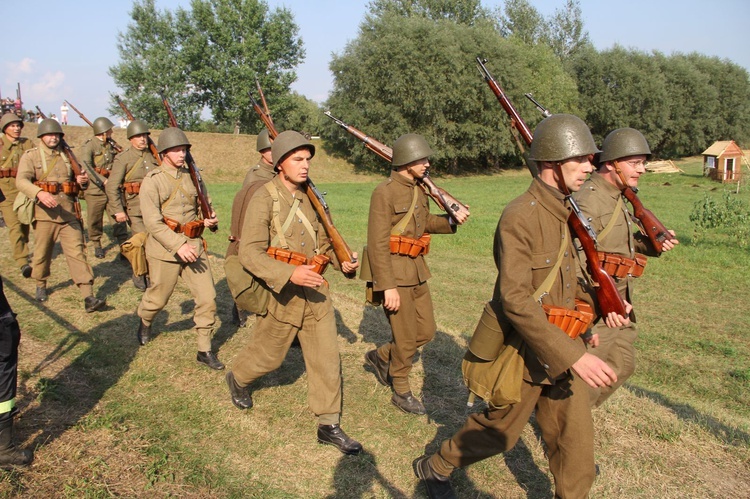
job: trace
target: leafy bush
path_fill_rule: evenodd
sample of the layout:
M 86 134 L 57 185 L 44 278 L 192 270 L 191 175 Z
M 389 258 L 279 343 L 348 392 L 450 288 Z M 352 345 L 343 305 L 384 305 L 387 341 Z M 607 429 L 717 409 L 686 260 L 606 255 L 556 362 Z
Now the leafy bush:
M 705 192 L 703 199 L 695 203 L 689 218 L 696 226 L 696 236 L 712 231 L 716 233 L 725 233 L 738 242 L 741 247 L 746 247 L 750 241 L 750 211 L 742 200 L 738 199 L 731 192 L 724 190 L 721 199 L 718 201 Z

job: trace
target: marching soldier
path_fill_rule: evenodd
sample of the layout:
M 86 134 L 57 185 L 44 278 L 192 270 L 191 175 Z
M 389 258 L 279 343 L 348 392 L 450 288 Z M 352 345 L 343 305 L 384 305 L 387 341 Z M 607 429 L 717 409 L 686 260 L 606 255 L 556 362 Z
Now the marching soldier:
M 85 171 L 74 177 L 70 163 L 60 144 L 64 134 L 59 123 L 51 119 L 45 119 L 39 124 L 37 137 L 41 139 L 37 147 L 25 152 L 20 161 L 16 185 L 18 189 L 35 202 L 35 247 L 32 262 L 32 278 L 37 281 L 36 300 L 47 301 L 46 281 L 50 274 L 50 268 L 55 241 L 59 240 L 68 265 L 70 275 L 84 299 L 86 313 L 95 311 L 105 306 L 105 301 L 93 296 L 94 275 L 85 254 L 82 224 L 76 212 L 76 197 L 79 190 L 87 188 L 89 183 Z
M 367 249 L 372 278 L 372 292 L 383 294 L 382 303 L 392 330 L 392 341 L 366 353 L 365 361 L 372 366 L 380 383 L 393 388 L 392 403 L 404 412 L 421 415 L 427 413 L 420 399 L 413 396 L 409 381 L 409 375 L 417 349 L 432 340 L 436 331 L 433 307 L 427 281 L 431 276 L 423 255 L 428 251 L 430 234 L 455 233 L 456 227 L 447 216 L 430 214 L 427 196 L 416 182 L 424 176 L 430 165 L 428 158 L 433 152 L 423 137 L 415 134 L 406 134 L 397 139 L 393 147 L 391 176 L 375 189 L 371 198 L 368 225 Z M 458 222 L 463 223 L 467 216 L 462 213 Z
M 598 168 L 574 196 L 579 206 L 597 234 L 598 250 L 608 255 L 608 260 L 620 262 L 615 270 L 626 264 L 633 269 L 626 274 L 613 277 L 621 297 L 630 303 L 634 279 L 633 274 L 641 275 L 646 259 L 637 258 L 639 253 L 650 256 L 659 256 L 648 238 L 639 233 L 634 234 L 631 220 L 633 219 L 624 201 L 622 191 L 627 188 L 636 188 L 641 174 L 645 173 L 645 165 L 652 153 L 644 136 L 637 130 L 630 128 L 621 128 L 611 132 L 604 140 Z M 635 369 L 636 352 L 634 346 L 637 336 L 635 312 L 631 312 L 629 325 L 613 329 L 600 320 L 592 328 L 591 334 L 598 335 L 597 346 L 590 345 L 589 352 L 603 360 L 612 367 L 617 376 L 617 382 L 610 386 L 590 387 L 592 406 L 598 407 L 620 386 L 632 375 Z M 671 250 L 678 241 L 674 239 L 663 241 L 663 251 Z M 639 265 L 640 269 L 632 268 Z
M 307 371 L 309 408 L 318 418 L 317 438 L 320 443 L 333 445 L 346 454 L 358 454 L 362 448 L 361 444 L 347 435 L 340 427 L 342 403 L 341 369 L 334 310 L 330 298 L 328 284 L 321 275 L 329 259 L 338 267 L 330 242 L 305 192 L 310 162 L 316 148 L 296 131 L 285 131 L 277 136 L 272 145 L 274 165 L 280 174 L 260 188 L 250 201 L 241 234 L 239 254 L 242 265 L 258 279 L 263 281 L 270 294 L 267 314 L 258 317 L 251 342 L 239 353 L 226 379 L 234 405 L 242 410 L 254 406 L 249 385 L 258 378 L 278 368 L 283 361 L 295 337 L 299 338 Z M 340 267 L 344 273 L 355 271 L 359 263 L 344 262 Z
M 194 319 L 198 351 L 196 360 L 217 371 L 225 368 L 210 347 L 216 320 L 216 293 L 205 244 L 201 236 L 204 228 L 218 225 L 218 220 L 215 213 L 203 214 L 204 218 L 199 218 L 199 206 L 197 198 L 197 190 L 185 165 L 187 152 L 191 144 L 182 130 L 174 127 L 165 129 L 159 136 L 157 149 L 162 157 L 162 164 L 145 175 L 140 188 L 140 206 L 144 224 L 149 234 L 145 247 L 151 283 L 145 292 L 137 311 L 140 321 L 137 337 L 140 344 L 144 345 L 150 341 L 152 321 L 156 314 L 163 309 L 172 294 L 179 276 L 188 285 L 195 302 Z
M 261 154 L 260 162 L 248 171 L 243 182 L 243 188 L 252 183 L 259 181 L 269 181 L 275 177 L 276 172 L 273 166 L 271 143 L 268 130 L 264 128 L 258 135 L 256 141 L 256 150 Z
M 110 141 L 114 125 L 108 118 L 100 117 L 93 121 L 94 136 L 88 139 L 82 147 L 80 154 L 80 161 L 87 171 L 90 183 L 85 196 L 87 208 L 88 231 L 89 239 L 94 249 L 95 258 L 104 258 L 104 250 L 101 244 L 101 239 L 103 232 L 103 217 L 108 202 L 108 198 L 105 189 L 115 157 L 116 152 Z M 127 229 L 124 222 L 115 222 L 113 229 L 113 234 L 119 245 L 127 239 Z
M 23 120 L 14 113 L 5 113 L 0 120 L 0 128 L 2 132 L 0 136 L 0 143 L 2 150 L 0 157 L 0 187 L 6 199 L 0 203 L 0 211 L 7 227 L 12 255 L 24 278 L 31 277 L 32 269 L 29 263 L 29 250 L 28 246 L 30 226 L 19 221 L 16 213 L 13 209 L 13 205 L 18 192 L 16 185 L 16 178 L 20 159 L 25 151 L 34 147 L 31 140 L 21 136 L 21 132 L 24 126 Z
M 116 157 L 107 183 L 105 187 L 110 208 L 117 223 L 129 223 L 134 234 L 146 232 L 140 205 L 140 186 L 147 173 L 158 166 L 157 160 L 148 148 L 148 138 L 150 132 L 146 123 L 136 119 L 127 126 L 126 134 L 131 146 Z M 134 272 L 132 279 L 135 287 L 141 290 L 145 290 L 148 283 L 148 276 L 144 274 L 136 276 Z

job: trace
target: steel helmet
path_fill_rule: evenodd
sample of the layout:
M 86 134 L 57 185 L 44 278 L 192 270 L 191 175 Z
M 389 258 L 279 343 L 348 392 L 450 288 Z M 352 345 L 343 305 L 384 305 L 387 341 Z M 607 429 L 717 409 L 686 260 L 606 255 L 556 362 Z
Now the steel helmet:
M 129 123 L 126 130 L 126 135 L 128 139 L 129 139 L 137 135 L 146 134 L 151 134 L 147 124 L 143 120 L 136 119 Z
M 552 162 L 565 160 L 571 158 L 595 154 L 599 152 L 589 129 L 585 122 L 576 116 L 568 114 L 554 114 L 541 121 L 535 129 L 530 150 L 530 159 L 539 162 L 547 161 Z
M 420 159 L 429 157 L 434 153 L 425 139 L 421 135 L 409 133 L 400 137 L 394 142 L 392 158 L 392 167 L 399 167 Z
M 169 149 L 180 146 L 185 146 L 190 147 L 191 145 L 186 135 L 181 129 L 175 127 L 171 127 L 163 130 L 159 136 L 157 148 L 159 153 L 162 153 Z
M 272 156 L 274 169 L 276 169 L 279 163 L 290 153 L 301 148 L 307 148 L 313 157 L 315 153 L 315 146 L 308 141 L 303 135 L 298 132 L 291 130 L 287 130 L 279 134 L 274 140 L 272 144 Z
M 106 117 L 97 117 L 93 123 L 93 127 L 94 135 L 102 134 L 113 128 L 114 128 L 114 124 Z
M 64 135 L 61 125 L 55 120 L 50 118 L 42 120 L 39 124 L 37 132 L 37 136 L 38 138 L 48 134 L 57 134 Z
M 257 135 L 256 146 L 256 151 L 259 152 L 271 148 L 272 146 L 270 139 L 268 130 L 265 128 Z
M 617 129 L 609 133 L 604 140 L 602 144 L 602 151 L 599 160 L 600 164 L 620 158 L 639 155 L 646 155 L 648 160 L 651 156 L 651 152 L 647 141 L 640 131 L 635 129 L 626 127 Z
M 9 112 L 4 114 L 0 120 L 0 131 L 4 132 L 5 128 L 10 124 L 18 121 L 23 129 L 24 124 L 22 119 L 13 112 Z

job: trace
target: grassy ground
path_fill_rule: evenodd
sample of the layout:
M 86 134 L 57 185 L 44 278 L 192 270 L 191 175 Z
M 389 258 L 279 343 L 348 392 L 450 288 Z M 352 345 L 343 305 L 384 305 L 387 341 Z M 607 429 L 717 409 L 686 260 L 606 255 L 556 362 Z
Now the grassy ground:
M 158 335 L 147 347 L 137 347 L 135 310 L 141 295 L 130 284 L 128 268 L 117 261 L 115 247 L 110 243 L 105 260 L 90 259 L 97 276 L 96 293 L 108 300 L 108 310 L 86 315 L 61 255 L 54 260 L 47 304 L 33 302 L 34 283 L 20 277 L 4 245 L 0 254 L 6 291 L 24 330 L 20 355 L 17 438 L 25 446 L 36 447 L 36 460 L 31 469 L 0 474 L 0 496 L 51 497 L 425 497 L 411 470 L 411 461 L 452 434 L 464 421 L 466 393 L 460 378 L 460 359 L 496 277 L 491 257 L 491 237 L 503 206 L 527 187 L 530 177 L 520 171 L 438 182 L 456 197 L 472 206 L 472 220 L 454 236 L 436 236 L 429 258 L 438 329 L 436 339 L 424 349 L 415 367 L 413 387 L 424 397 L 429 416 L 415 417 L 398 412 L 389 402 L 390 394 L 363 367 L 363 353 L 388 339 L 389 331 L 382 310 L 364 306 L 362 282 L 329 274 L 336 309 L 344 382 L 344 429 L 364 444 L 365 453 L 351 458 L 315 442 L 315 421 L 307 409 L 304 365 L 300 351 L 292 348 L 284 365 L 254 385 L 255 408 L 242 413 L 231 404 L 222 375 L 197 365 L 191 317 L 192 299 L 182 283 L 153 327 Z M 638 285 L 635 303 L 639 321 L 638 371 L 595 415 L 597 459 L 603 469 L 592 490 L 593 497 L 747 497 L 750 486 L 750 315 L 743 311 L 750 298 L 750 251 L 709 233 L 694 240 L 688 213 L 706 191 L 718 197 L 722 187 L 701 177 L 699 158 L 678 163 L 685 174 L 650 174 L 642 179 L 642 201 L 679 234 L 681 245 L 674 251 L 650 262 Z M 231 324 L 230 299 L 223 271 L 230 206 L 245 166 L 255 162 L 254 137 L 222 137 L 242 144 L 221 157 L 212 138 L 195 135 L 195 156 L 202 166 L 221 221 L 221 231 L 207 235 L 221 321 L 214 340 L 221 359 L 229 364 L 252 334 L 252 326 L 240 330 Z M 536 428 L 529 424 L 515 450 L 453 474 L 459 497 L 551 497 L 553 486 Z M 313 179 L 327 195 L 337 225 L 353 249 L 365 244 L 368 197 L 379 179 L 353 174 L 345 163 L 330 158 L 321 150 L 314 161 Z M 750 205 L 750 196 L 745 189 L 738 196 Z M 214 157 L 226 159 L 219 167 L 209 161 Z M 201 150 L 213 147 L 215 154 L 200 156 Z

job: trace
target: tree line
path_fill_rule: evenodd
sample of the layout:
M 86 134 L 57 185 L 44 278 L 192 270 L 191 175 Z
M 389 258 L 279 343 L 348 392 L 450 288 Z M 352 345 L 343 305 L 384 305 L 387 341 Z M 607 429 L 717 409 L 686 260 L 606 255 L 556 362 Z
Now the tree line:
M 253 91 L 258 77 L 279 126 L 322 135 L 330 152 L 350 159 L 360 170 L 383 170 L 383 162 L 323 115 L 320 108 L 388 144 L 405 132 L 422 133 L 436 150 L 432 170 L 450 173 L 472 172 L 521 164 L 520 155 L 510 133 L 506 116 L 477 70 L 475 57 L 482 57 L 532 130 L 543 117 L 523 95 L 528 92 L 551 111 L 577 114 L 587 122 L 599 143 L 610 130 L 625 126 L 635 127 L 645 134 L 656 157 L 667 158 L 699 154 L 715 140 L 730 140 L 745 144 L 750 138 L 750 79 L 745 69 L 729 61 L 696 53 L 666 55 L 656 51 L 649 53 L 617 46 L 598 52 L 587 37 L 578 0 L 570 0 L 546 19 L 526 0 L 507 0 L 501 8 L 490 12 L 477 0 L 372 0 L 355 38 L 329 62 L 335 85 L 322 107 L 290 90 L 296 67 L 304 58 L 304 48 L 291 12 L 283 8 L 271 10 L 263 0 L 192 0 L 191 10 L 157 11 L 153 0 L 135 1 L 128 30 L 120 35 L 121 62 L 109 71 L 139 116 L 154 124 L 163 123 L 158 94 L 164 92 L 188 128 L 230 132 L 236 123 L 251 134 L 263 127 L 251 108 L 247 91 Z M 209 109 L 213 118 L 209 124 L 200 119 L 202 110 Z

